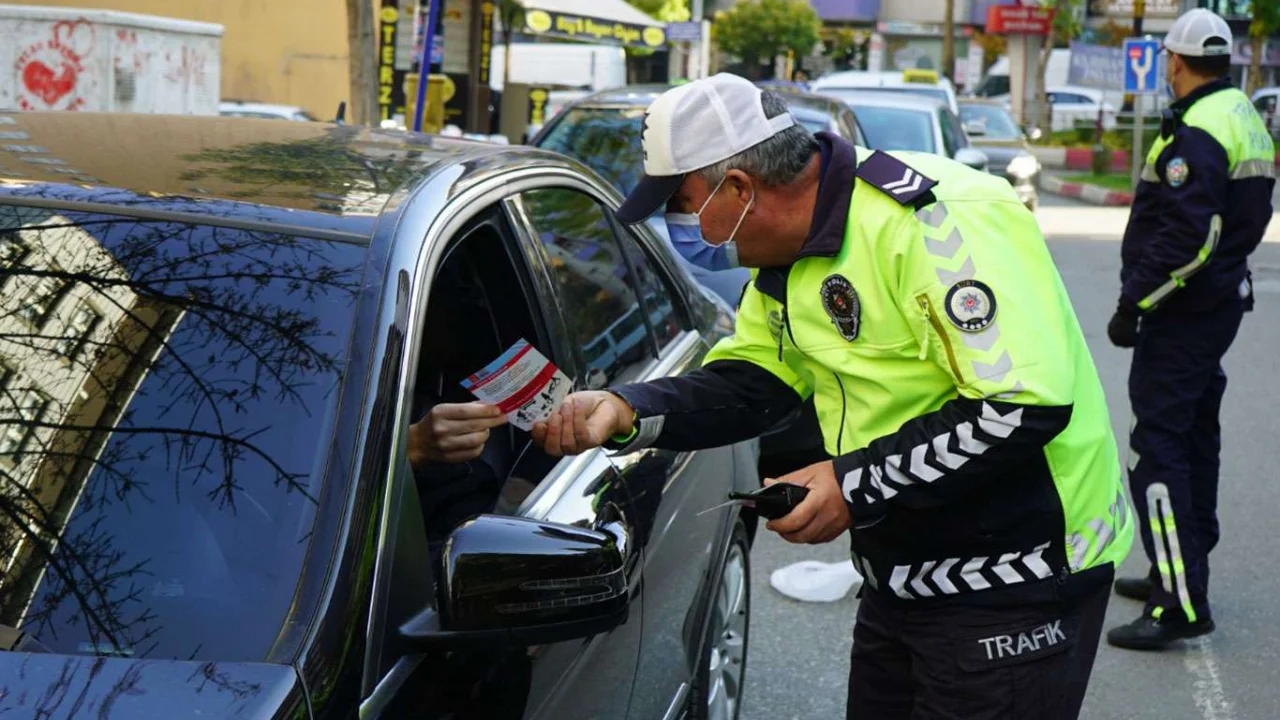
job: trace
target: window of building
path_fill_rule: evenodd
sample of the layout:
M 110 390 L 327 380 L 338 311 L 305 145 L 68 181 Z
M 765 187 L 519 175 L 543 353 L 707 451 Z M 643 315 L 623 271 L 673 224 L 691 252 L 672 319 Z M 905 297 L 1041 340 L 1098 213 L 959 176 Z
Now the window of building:
M 37 276 L 29 278 L 28 289 L 26 297 L 29 301 L 20 307 L 17 314 L 25 322 L 31 326 L 37 328 L 42 327 L 47 320 L 58 303 L 70 288 L 70 283 L 60 278 L 49 276 Z
M 5 379 L 5 384 L 1 390 L 3 397 L 0 401 L 0 419 L 9 420 L 0 431 L 0 457 L 5 459 L 16 465 L 20 459 L 13 457 L 21 452 L 35 432 L 37 428 L 27 423 L 34 423 L 41 419 L 49 403 L 49 398 L 37 390 L 30 388 L 19 391 L 10 387 L 13 373 L 9 372 Z
M 85 346 L 93 333 L 102 321 L 102 316 L 89 306 L 83 304 L 78 307 L 65 328 L 62 332 L 62 336 L 57 342 L 58 351 L 65 359 L 74 359 Z

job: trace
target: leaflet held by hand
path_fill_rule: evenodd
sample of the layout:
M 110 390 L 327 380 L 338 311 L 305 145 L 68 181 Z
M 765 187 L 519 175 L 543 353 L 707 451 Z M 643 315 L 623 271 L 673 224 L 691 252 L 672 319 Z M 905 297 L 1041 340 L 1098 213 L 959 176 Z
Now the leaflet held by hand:
M 546 419 L 558 408 L 569 390 L 571 383 L 565 374 L 526 341 L 521 339 L 491 363 L 462 381 L 462 386 L 482 402 L 495 405 L 507 416 L 510 423 L 527 432 L 538 422 Z

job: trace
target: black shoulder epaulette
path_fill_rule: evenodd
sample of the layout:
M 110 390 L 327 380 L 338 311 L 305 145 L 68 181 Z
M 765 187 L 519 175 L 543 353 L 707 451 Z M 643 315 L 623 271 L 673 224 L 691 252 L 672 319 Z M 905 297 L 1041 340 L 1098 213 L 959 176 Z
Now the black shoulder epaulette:
M 856 177 L 874 186 L 902 205 L 917 208 L 923 207 L 933 202 L 932 188 L 936 186 L 938 182 L 923 175 L 902 161 L 884 152 L 876 151 L 857 167 Z

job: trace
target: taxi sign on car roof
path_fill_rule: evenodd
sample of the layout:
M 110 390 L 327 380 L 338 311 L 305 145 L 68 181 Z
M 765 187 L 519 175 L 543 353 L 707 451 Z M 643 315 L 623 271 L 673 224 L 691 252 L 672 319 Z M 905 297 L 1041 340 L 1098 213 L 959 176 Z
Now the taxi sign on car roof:
M 935 70 L 919 69 L 908 69 L 903 72 L 903 81 L 910 83 L 927 83 L 938 84 L 938 74 Z

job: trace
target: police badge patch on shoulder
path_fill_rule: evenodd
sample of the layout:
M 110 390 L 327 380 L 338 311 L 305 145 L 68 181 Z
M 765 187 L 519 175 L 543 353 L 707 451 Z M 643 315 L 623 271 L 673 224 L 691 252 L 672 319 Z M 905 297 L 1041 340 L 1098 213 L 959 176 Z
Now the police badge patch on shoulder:
M 823 281 L 820 292 L 823 308 L 831 318 L 843 338 L 851 342 L 857 338 L 860 330 L 860 302 L 857 294 L 850 281 L 839 275 L 831 275 Z
M 1190 169 L 1185 159 L 1179 156 L 1171 159 L 1166 166 L 1166 178 L 1170 187 L 1176 188 L 1181 186 L 1185 183 L 1189 176 Z
M 993 291 L 986 284 L 976 280 L 963 280 L 951 286 L 945 298 L 945 311 L 950 321 L 962 331 L 975 333 L 986 329 L 994 320 L 996 314 L 997 306 Z

